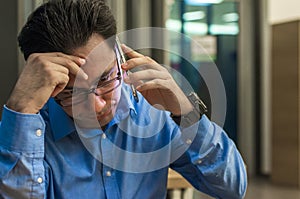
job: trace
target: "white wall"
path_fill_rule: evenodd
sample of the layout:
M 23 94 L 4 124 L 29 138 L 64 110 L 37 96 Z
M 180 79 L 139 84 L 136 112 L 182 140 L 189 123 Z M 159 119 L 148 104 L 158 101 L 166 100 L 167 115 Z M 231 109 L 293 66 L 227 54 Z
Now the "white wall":
M 296 19 L 300 19 L 300 1 L 298 0 L 268 0 L 269 8 L 269 21 L 271 24 L 283 22 L 288 21 L 292 21 Z

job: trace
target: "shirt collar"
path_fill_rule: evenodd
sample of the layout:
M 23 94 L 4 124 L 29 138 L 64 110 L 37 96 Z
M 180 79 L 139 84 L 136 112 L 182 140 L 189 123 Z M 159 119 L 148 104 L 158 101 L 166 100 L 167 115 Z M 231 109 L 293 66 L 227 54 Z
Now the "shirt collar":
M 51 98 L 48 102 L 47 104 L 48 108 L 50 125 L 53 133 L 54 140 L 56 141 L 66 136 L 75 131 L 76 131 L 76 128 L 73 119 L 69 117 L 61 107 L 57 104 L 53 98 Z M 112 124 L 118 123 L 122 120 L 129 116 L 136 115 L 136 111 L 135 108 L 137 104 L 134 100 L 132 95 L 130 95 L 131 91 L 128 85 L 123 84 L 121 88 L 121 96 L 117 109 L 116 113 L 114 117 L 110 123 L 109 122 L 108 127 L 114 125 Z

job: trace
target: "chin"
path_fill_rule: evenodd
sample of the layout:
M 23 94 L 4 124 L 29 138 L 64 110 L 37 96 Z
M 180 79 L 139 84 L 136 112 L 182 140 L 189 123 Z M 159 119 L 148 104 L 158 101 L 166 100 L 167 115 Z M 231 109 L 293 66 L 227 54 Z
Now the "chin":
M 113 115 L 108 115 L 110 116 L 102 117 L 97 117 L 97 120 L 100 125 L 103 126 L 107 125 L 113 118 Z

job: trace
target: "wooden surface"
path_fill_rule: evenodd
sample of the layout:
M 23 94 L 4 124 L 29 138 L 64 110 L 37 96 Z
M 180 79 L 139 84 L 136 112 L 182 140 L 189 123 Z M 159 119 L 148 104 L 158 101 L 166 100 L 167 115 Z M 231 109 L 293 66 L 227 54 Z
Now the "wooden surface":
M 168 189 L 180 189 L 191 188 L 192 186 L 179 174 L 173 170 L 171 169 L 169 169 L 168 182 L 168 186 L 167 184 Z
M 300 45 L 299 38 L 299 21 L 294 21 L 281 24 L 272 25 L 272 98 L 271 96 L 272 102 L 272 181 L 276 183 L 281 184 L 300 187 L 299 172 L 300 167 L 299 164 L 299 152 L 300 148 L 299 143 L 299 116 L 300 112 L 299 105 L 299 85 L 300 79 L 299 68 L 299 49 Z

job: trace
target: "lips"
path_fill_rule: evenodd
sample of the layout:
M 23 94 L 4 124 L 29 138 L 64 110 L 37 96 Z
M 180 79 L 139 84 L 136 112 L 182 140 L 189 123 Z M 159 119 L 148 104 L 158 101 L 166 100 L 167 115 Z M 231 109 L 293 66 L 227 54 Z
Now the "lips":
M 102 111 L 99 113 L 97 113 L 97 118 L 102 118 L 109 115 L 111 113 L 112 109 L 110 108 L 108 109 L 104 110 L 106 111 Z
M 90 111 L 83 114 L 79 114 L 75 116 L 72 116 L 78 120 L 93 120 L 97 119 L 98 120 L 109 115 L 112 111 L 112 107 L 109 107 L 105 109 L 100 112 L 96 112 L 96 114 L 94 111 Z

